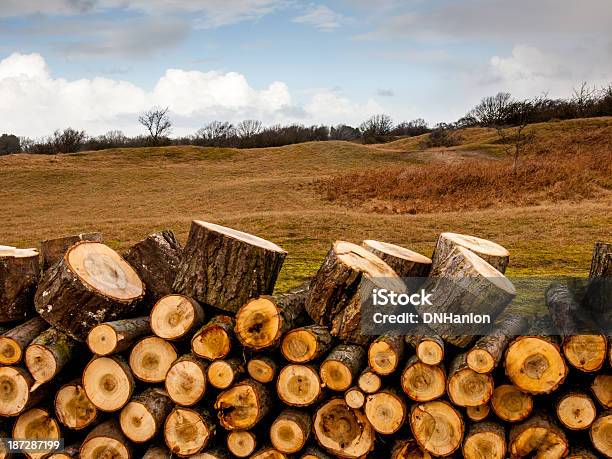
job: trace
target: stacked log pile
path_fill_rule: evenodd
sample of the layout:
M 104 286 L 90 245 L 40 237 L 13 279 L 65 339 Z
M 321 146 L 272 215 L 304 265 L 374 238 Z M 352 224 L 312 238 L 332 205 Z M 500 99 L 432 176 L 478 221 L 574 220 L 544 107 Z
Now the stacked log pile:
M 152 234 L 121 255 L 102 243 L 99 232 L 43 241 L 41 251 L 0 246 L 0 436 L 18 439 L 64 439 L 63 451 L 23 450 L 27 458 L 159 458 L 190 457 L 202 459 L 257 458 L 418 458 L 441 457 L 492 458 L 581 458 L 612 457 L 612 350 L 609 337 L 595 331 L 599 313 L 610 314 L 609 285 L 599 279 L 612 273 L 612 245 L 596 243 L 587 299 L 578 298 L 566 285 L 554 284 L 543 294 L 559 336 L 529 334 L 530 321 L 506 310 L 516 291 L 504 274 L 510 255 L 502 246 L 480 238 L 451 233 L 440 234 L 432 259 L 390 243 L 368 240 L 359 245 L 335 241 L 316 275 L 307 283 L 285 294 L 273 294 L 274 286 L 286 254 L 279 246 L 250 234 L 195 220 L 184 248 L 169 230 Z M 450 328 L 421 326 L 411 336 L 361 334 L 364 284 L 401 293 L 408 288 L 401 278 L 419 278 L 417 285 L 432 294 L 436 312 L 489 313 L 496 319 L 494 331 L 482 337 L 455 335 Z M 586 300 L 591 317 L 576 313 Z M 462 288 L 453 290 L 442 280 L 451 278 Z M 11 455 L 0 444 L 0 459 Z

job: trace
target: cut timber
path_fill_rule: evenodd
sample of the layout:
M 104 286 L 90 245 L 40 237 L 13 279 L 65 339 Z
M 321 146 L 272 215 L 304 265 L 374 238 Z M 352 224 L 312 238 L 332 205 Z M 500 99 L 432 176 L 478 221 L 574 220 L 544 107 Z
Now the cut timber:
M 586 293 L 586 297 L 584 301 L 585 305 L 590 311 L 593 317 L 601 327 L 602 330 L 610 330 L 612 327 L 612 313 L 610 307 L 610 299 L 612 296 L 612 264 L 612 243 L 597 242 L 594 246 L 589 278 L 590 278 Z
M 257 439 L 255 434 L 250 431 L 232 431 L 227 434 L 226 442 L 228 450 L 235 456 L 242 458 L 248 457 L 253 454 L 257 446 Z
M 208 448 L 205 452 L 192 456 L 192 459 L 230 459 L 230 454 L 227 449 L 221 446 L 218 446 L 213 448 Z M 168 459 L 172 459 L 171 457 Z
M 568 442 L 563 430 L 558 427 L 549 417 L 543 414 L 537 414 L 524 422 L 514 426 L 510 429 L 509 440 L 509 450 L 511 458 L 516 458 L 528 456 L 533 457 L 551 459 L 562 458 L 568 453 Z
M 78 430 L 84 429 L 93 423 L 97 417 L 97 410 L 95 406 L 88 398 L 80 381 L 76 380 L 63 385 L 57 392 L 54 401 L 55 412 L 58 419 L 62 424 L 71 429 Z
M 606 359 L 607 339 L 605 335 L 595 333 L 597 326 L 588 314 L 575 299 L 567 286 L 556 283 L 548 287 L 545 294 L 546 302 L 554 325 L 558 333 L 563 337 L 562 350 L 568 362 L 577 369 L 586 372 L 594 372 L 601 368 Z
M 437 365 L 444 361 L 445 349 L 444 340 L 438 335 L 435 334 L 430 328 L 425 325 L 422 325 L 417 329 L 415 334 L 405 336 L 405 341 L 415 348 L 416 354 L 420 361 L 429 365 Z
M 313 446 L 309 446 L 311 447 L 306 448 L 303 453 L 300 457 L 300 459 L 333 459 L 329 455 L 317 447 Z
M 599 374 L 595 377 L 591 386 L 591 389 L 595 397 L 602 406 L 607 409 L 612 409 L 612 375 Z
M 505 248 L 498 244 L 488 240 L 472 236 L 446 232 L 439 235 L 432 259 L 432 270 L 440 265 L 444 259 L 448 257 L 455 247 L 459 246 L 467 249 L 474 253 L 491 265 L 497 270 L 504 274 L 509 261 L 509 253 Z
M 572 446 L 569 455 L 566 457 L 569 459 L 598 459 L 594 452 L 582 446 Z
M 362 458 L 374 448 L 375 440 L 375 433 L 370 423 L 361 411 L 348 408 L 343 399 L 333 398 L 317 408 L 313 422 L 313 430 L 318 443 L 330 453 L 342 458 Z
M 169 449 L 165 446 L 159 445 L 151 445 L 146 451 L 141 459 L 172 459 L 172 454 Z
M 124 434 L 132 441 L 136 443 L 141 443 L 149 441 L 161 431 L 164 422 L 166 418 L 172 410 L 173 406 L 172 401 L 166 392 L 157 388 L 149 388 L 134 397 L 122 410 L 119 417 L 120 426 Z
M 99 410 L 110 412 L 119 410 L 128 402 L 131 397 L 134 390 L 134 380 L 128 364 L 120 357 L 116 356 L 98 357 L 90 361 L 83 372 L 83 387 L 89 399 Z
M 275 449 L 271 447 L 264 447 L 256 452 L 256 453 L 252 455 L 250 459 L 288 459 L 288 456 Z
M 377 256 L 390 266 L 400 277 L 405 278 L 411 277 L 422 278 L 427 277 L 431 268 L 432 260 L 418 253 L 397 245 L 374 240 L 365 240 L 362 244 L 363 247 Z
M 331 351 L 322 363 L 320 367 L 320 373 L 321 379 L 325 386 L 335 391 L 344 391 L 348 389 L 363 367 L 365 362 L 365 351 L 360 345 L 340 344 Z
M 344 397 L 345 403 L 351 408 L 356 409 L 360 409 L 364 406 L 365 402 L 365 395 L 360 388 L 355 386 L 355 387 L 350 388 L 345 392 Z
M 410 439 L 397 440 L 394 444 L 391 451 L 391 459 L 431 459 L 432 457 L 429 453 L 421 448 L 418 443 L 414 439 L 410 438 Z
M 163 339 L 156 336 L 151 336 L 141 339 L 132 349 L 129 358 L 129 364 L 135 377 L 142 381 L 149 383 L 163 382 L 169 369 L 172 364 L 178 357 L 176 350 L 173 345 Z
M 34 339 L 50 326 L 42 318 L 37 316 L 7 331 L 0 336 L 0 364 L 5 365 L 13 365 L 21 361 L 26 347 Z
M 462 449 L 464 459 L 480 459 L 484 458 L 491 459 L 506 459 L 506 443 L 505 432 L 502 426 L 496 423 L 490 422 L 484 422 L 472 425 L 466 435 Z
M 366 397 L 365 407 L 364 411 L 368 420 L 376 432 L 385 435 L 391 435 L 397 432 L 402 426 L 407 418 L 408 410 L 404 397 L 396 389 L 385 389 L 375 394 L 371 394 Z
M 243 346 L 249 349 L 260 350 L 275 347 L 279 344 L 283 334 L 303 322 L 305 317 L 304 305 L 308 291 L 308 285 L 297 288 L 289 293 L 273 296 L 263 296 L 249 301 L 237 311 L 236 317 L 235 334 Z
M 400 362 L 403 358 L 404 354 L 404 337 L 399 335 L 383 335 L 375 339 L 370 345 L 368 351 L 368 363 L 370 368 L 377 373 L 383 375 L 388 375 L 396 371 Z
M 433 455 L 438 456 L 448 456 L 457 450 L 461 445 L 464 433 L 464 424 L 460 414 L 451 405 L 446 402 L 437 400 L 419 404 L 413 405 L 410 417 L 410 425 L 416 440 L 421 447 Z
M 207 372 L 207 380 L 212 386 L 218 389 L 226 389 L 233 385 L 245 371 L 241 361 L 237 358 L 232 358 L 230 359 L 213 361 L 208 367 Z
M 45 272 L 35 296 L 36 311 L 48 322 L 79 341 L 84 341 L 92 328 L 100 323 L 124 318 L 133 313 L 138 303 L 144 295 L 144 285 L 132 267 L 115 252 L 104 244 L 93 242 L 80 242 L 70 248 L 62 260 Z
M 191 336 L 196 328 L 200 327 L 204 321 L 204 311 L 201 305 L 193 299 L 183 295 L 171 294 L 163 297 L 156 302 L 151 312 L 151 328 L 154 334 L 164 339 L 171 340 L 177 340 L 187 336 Z
M 166 419 L 164 427 L 164 436 L 166 444 L 173 453 L 181 457 L 186 457 L 194 455 L 203 451 L 206 447 L 211 439 L 215 435 L 216 427 L 211 416 L 206 410 L 180 407 L 176 407 Z
M 0 323 L 24 320 L 33 315 L 33 299 L 39 280 L 39 253 L 34 249 L 17 249 L 13 247 L 0 246 Z
M 46 396 L 45 387 L 36 389 L 34 386 L 35 382 L 27 370 L 20 367 L 16 367 L 0 366 L 0 416 L 16 416 L 41 401 Z
M 568 429 L 573 430 L 581 430 L 589 428 L 594 421 L 597 415 L 597 411 L 594 401 L 587 395 L 580 392 L 568 392 L 559 399 L 556 405 L 556 410 L 557 416 L 562 425 Z
M 278 371 L 278 363 L 271 357 L 263 355 L 259 355 L 250 359 L 247 363 L 247 371 L 250 377 L 261 383 L 267 384 L 273 381 Z
M 274 421 L 270 429 L 270 436 L 271 442 L 275 449 L 283 453 L 292 454 L 301 450 L 305 445 L 309 438 L 312 426 L 312 421 L 311 416 L 307 413 L 293 409 L 284 409 Z
M 495 323 L 495 330 L 490 334 L 481 337 L 467 353 L 467 363 L 470 368 L 478 373 L 490 373 L 497 367 L 503 356 L 503 354 L 511 340 L 522 333 L 527 329 L 528 323 L 526 317 L 507 314 Z
M 409 398 L 418 402 L 425 402 L 433 400 L 443 396 L 446 390 L 446 377 L 444 369 L 438 365 L 428 365 L 418 360 L 417 356 L 413 356 L 407 362 L 406 366 L 401 375 L 401 385 L 404 392 Z
M 102 234 L 98 232 L 91 232 L 89 233 L 85 233 L 40 241 L 40 250 L 42 269 L 43 273 L 45 271 L 62 259 L 69 248 L 75 244 L 82 241 L 102 242 Z
M 490 412 L 490 406 L 488 403 L 482 405 L 471 407 L 466 407 L 466 416 L 471 420 L 475 422 L 480 422 L 487 418 Z
M 174 285 L 175 292 L 187 295 L 203 303 L 228 311 L 235 312 L 250 299 L 263 295 L 268 295 L 272 293 L 276 279 L 286 255 L 285 251 L 273 243 L 252 235 L 214 224 L 201 221 L 193 221 Z
M 192 354 L 186 354 L 177 359 L 171 366 L 165 378 L 165 387 L 170 397 L 175 403 L 185 406 L 191 406 L 200 401 L 206 392 L 207 382 L 207 374 L 208 362 L 203 360 Z
M 307 365 L 290 364 L 282 368 L 277 379 L 276 389 L 279 397 L 284 403 L 291 406 L 302 407 L 309 406 L 318 401 L 322 394 L 322 384 L 317 371 L 314 367 Z
M 423 285 L 423 289 L 428 292 L 431 306 L 423 304 L 416 305 L 417 312 L 422 315 L 426 313 L 451 314 L 458 316 L 473 314 L 477 316 L 488 317 L 492 323 L 497 317 L 513 299 L 516 293 L 514 286 L 503 274 L 474 253 L 464 247 L 456 246 L 448 254 L 445 258 L 432 268 L 431 275 Z M 443 323 L 429 324 L 430 327 L 446 341 L 459 347 L 465 348 L 473 341 L 473 337 L 466 334 L 467 330 L 475 329 L 474 324 L 468 329 L 464 327 L 463 334 L 456 323 Z
M 256 381 L 247 379 L 237 384 L 231 388 L 219 394 L 214 406 L 217 411 L 221 426 L 228 430 L 248 430 L 257 424 L 269 411 L 272 407 L 272 402 L 267 388 Z
M 44 409 L 39 408 L 33 408 L 20 415 L 17 419 L 13 428 L 12 437 L 15 440 L 28 440 L 32 441 L 39 440 L 59 440 L 61 436 L 61 432 L 56 420 Z M 47 456 L 53 450 L 43 448 L 39 446 L 35 446 L 32 448 L 23 448 L 22 451 L 28 457 L 32 459 L 41 459 Z
M 522 392 L 513 385 L 509 384 L 503 384 L 495 388 L 491 400 L 491 407 L 496 416 L 504 421 L 511 422 L 517 422 L 522 421 L 529 417 L 533 408 L 533 400 L 532 396 L 526 393 Z
M 53 327 L 43 332 L 30 343 L 26 349 L 24 359 L 27 367 L 30 373 L 34 378 L 37 384 L 42 384 L 47 382 L 54 378 L 65 365 L 76 355 L 77 347 L 77 343 L 66 334 Z
M 47 457 L 46 459 L 79 459 L 79 454 L 80 444 L 76 443 L 78 444 L 73 444 L 65 447 L 63 451 L 54 453 Z
M 92 328 L 87 337 L 87 344 L 92 353 L 101 356 L 109 355 L 125 351 L 131 348 L 138 339 L 151 333 L 150 322 L 150 318 L 147 316 L 103 323 Z
M 173 293 L 173 285 L 182 255 L 182 249 L 173 232 L 168 230 L 164 230 L 150 235 L 127 250 L 123 255 L 125 259 L 135 270 L 146 286 L 148 302 L 152 303 L 164 296 Z
M 128 459 L 132 458 L 132 448 L 130 443 L 120 429 L 119 422 L 112 418 L 107 421 L 98 425 L 87 435 L 80 448 L 80 459 L 98 459 L 103 458 L 124 459 Z
M 233 317 L 222 315 L 217 315 L 195 333 L 192 339 L 191 344 L 192 351 L 198 356 L 208 360 L 212 360 L 224 358 L 231 352 L 234 335 L 233 329 L 235 325 Z
M 451 364 L 449 370 L 447 391 L 450 399 L 455 405 L 464 407 L 471 406 L 478 406 L 488 402 L 492 395 L 494 386 L 493 378 L 491 375 L 478 373 L 468 367 L 467 362 L 466 353 L 462 353 L 457 355 Z
M 371 394 L 376 392 L 380 389 L 382 385 L 382 381 L 381 377 L 369 368 L 365 368 L 361 373 L 358 378 L 357 383 L 358 387 L 366 394 Z
M 295 363 L 306 363 L 319 358 L 330 350 L 332 343 L 332 337 L 327 327 L 316 325 L 311 325 L 291 330 L 284 335 L 281 346 L 281 351 L 284 357 L 289 361 Z
M 505 357 L 505 372 L 515 386 L 525 392 L 533 394 L 545 394 L 556 390 L 563 382 L 568 372 L 568 368 L 556 342 L 551 337 L 541 336 L 520 336 L 513 340 L 508 347 Z
M 326 258 L 311 282 L 309 295 L 306 301 L 306 310 L 315 323 L 331 327 L 331 334 L 343 341 L 355 344 L 367 344 L 372 338 L 362 333 L 361 324 L 362 294 L 369 296 L 370 288 L 378 288 L 399 293 L 405 292 L 405 285 L 392 268 L 379 258 L 364 248 L 348 242 L 336 241 L 328 253 Z M 370 301 L 370 298 L 363 298 L 364 301 Z
M 612 412 L 608 411 L 601 414 L 592 425 L 590 431 L 590 436 L 594 447 L 601 453 L 607 457 L 612 457 Z

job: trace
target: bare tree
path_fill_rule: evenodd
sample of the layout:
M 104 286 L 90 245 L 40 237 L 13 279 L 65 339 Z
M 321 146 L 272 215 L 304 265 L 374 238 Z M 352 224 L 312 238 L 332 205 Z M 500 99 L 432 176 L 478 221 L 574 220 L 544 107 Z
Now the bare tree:
M 167 114 L 169 108 L 154 107 L 139 116 L 138 119 L 139 123 L 143 125 L 147 130 L 152 143 L 156 146 L 160 139 L 170 134 L 172 128 L 172 124 Z
M 597 88 L 593 87 L 589 87 L 588 83 L 585 81 L 577 88 L 573 88 L 573 93 L 570 102 L 575 108 L 577 116 L 584 116 L 594 104 L 597 99 Z
M 226 146 L 231 138 L 235 136 L 235 128 L 230 122 L 212 121 L 196 132 L 195 137 L 196 142 L 211 146 Z
M 235 132 L 238 137 L 242 139 L 249 138 L 260 133 L 262 130 L 262 121 L 254 120 L 250 120 L 244 120 L 237 124 L 235 128 Z
M 467 115 L 476 120 L 477 123 L 483 126 L 492 127 L 500 126 L 506 124 L 506 122 L 512 102 L 510 93 L 504 92 L 500 92 L 494 96 L 490 96 L 483 98 L 479 104 Z
M 349 141 L 354 140 L 360 137 L 360 133 L 359 129 L 348 125 L 340 124 L 334 127 L 331 127 L 329 137 L 332 140 L 338 140 Z
M 80 131 L 69 127 L 63 130 L 56 130 L 51 137 L 50 142 L 57 153 L 70 153 L 79 151 L 80 147 L 85 139 L 86 136 L 85 131 Z
M 391 117 L 385 114 L 378 114 L 372 116 L 361 124 L 359 128 L 363 138 L 366 143 L 374 142 L 384 140 L 383 138 L 391 133 L 393 127 L 393 123 Z
M 513 162 L 512 171 L 514 175 L 517 170 L 520 158 L 525 147 L 533 141 L 534 137 L 533 132 L 528 132 L 527 127 L 532 121 L 534 112 L 545 97 L 540 97 L 530 100 L 516 101 L 512 101 L 508 108 L 507 116 L 513 120 L 513 127 L 507 127 L 503 124 L 498 124 L 494 126 L 500 139 L 506 148 L 506 153 L 511 156 Z

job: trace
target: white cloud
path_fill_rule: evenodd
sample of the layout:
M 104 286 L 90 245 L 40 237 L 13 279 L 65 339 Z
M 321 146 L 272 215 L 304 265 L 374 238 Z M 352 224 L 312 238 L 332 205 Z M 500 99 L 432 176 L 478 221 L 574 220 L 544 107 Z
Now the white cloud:
M 342 15 L 332 10 L 328 7 L 324 5 L 311 5 L 305 14 L 294 18 L 292 21 L 296 23 L 300 23 L 314 26 L 316 28 L 321 30 L 330 31 L 339 27 L 346 21 L 346 18 Z
M 261 119 L 265 123 L 288 122 L 319 123 L 358 122 L 371 114 L 383 110 L 373 100 L 360 104 L 327 90 L 315 90 L 303 105 L 293 101 L 287 85 L 282 82 L 273 82 L 263 89 L 254 89 L 243 74 L 232 72 L 225 73 L 213 71 L 206 72 L 177 69 L 168 69 L 150 92 L 128 81 L 98 77 L 91 79 L 68 80 L 54 77 L 40 54 L 23 54 L 15 53 L 0 61 L 0 131 L 35 137 L 49 134 L 55 129 L 70 126 L 84 130 L 93 135 L 100 134 L 112 129 L 120 129 L 131 135 L 143 132 L 136 122 L 136 114 L 154 105 L 168 106 L 175 123 L 175 135 L 191 134 L 204 123 L 213 119 L 222 119 L 234 122 L 247 118 Z

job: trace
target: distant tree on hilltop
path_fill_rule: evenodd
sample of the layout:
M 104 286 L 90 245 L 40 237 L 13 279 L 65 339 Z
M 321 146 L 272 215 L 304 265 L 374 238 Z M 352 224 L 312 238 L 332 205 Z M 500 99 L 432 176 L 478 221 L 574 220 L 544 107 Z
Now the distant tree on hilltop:
M 161 139 L 169 135 L 172 129 L 172 124 L 168 115 L 167 115 L 169 107 L 164 108 L 154 107 L 139 116 L 138 119 L 139 123 L 143 125 L 148 131 L 150 140 L 153 145 L 157 145 Z
M 17 136 L 10 134 L 2 134 L 0 137 L 0 155 L 6 155 L 21 152 L 20 140 Z

